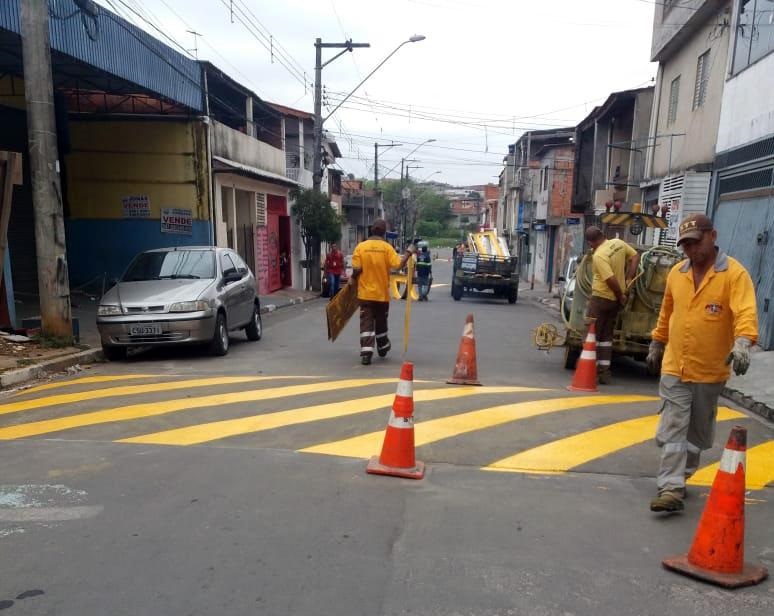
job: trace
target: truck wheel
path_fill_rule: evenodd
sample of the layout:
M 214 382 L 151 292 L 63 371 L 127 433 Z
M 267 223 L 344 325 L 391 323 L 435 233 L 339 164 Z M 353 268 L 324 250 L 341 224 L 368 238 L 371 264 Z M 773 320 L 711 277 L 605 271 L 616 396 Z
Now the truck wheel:
M 517 301 L 518 297 L 518 288 L 517 286 L 515 287 L 511 287 L 509 290 L 507 298 L 509 304 L 513 304 Z
M 576 366 L 578 360 L 580 356 L 580 349 L 569 346 L 565 346 L 564 364 L 564 368 L 568 370 L 574 370 Z
M 463 285 L 453 284 L 452 287 L 452 296 L 455 301 L 460 301 L 463 295 Z

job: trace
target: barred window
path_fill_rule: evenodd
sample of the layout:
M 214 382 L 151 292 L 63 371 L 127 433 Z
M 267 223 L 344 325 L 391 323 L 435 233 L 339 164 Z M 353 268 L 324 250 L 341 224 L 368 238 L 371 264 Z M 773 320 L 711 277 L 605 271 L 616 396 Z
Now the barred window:
M 698 57 L 697 66 L 695 86 L 693 102 L 693 109 L 695 110 L 703 106 L 706 99 L 710 68 L 709 63 L 709 50 Z
M 680 77 L 679 75 L 672 80 L 670 88 L 669 99 L 669 103 L 667 117 L 667 126 L 672 125 L 676 121 L 679 96 Z

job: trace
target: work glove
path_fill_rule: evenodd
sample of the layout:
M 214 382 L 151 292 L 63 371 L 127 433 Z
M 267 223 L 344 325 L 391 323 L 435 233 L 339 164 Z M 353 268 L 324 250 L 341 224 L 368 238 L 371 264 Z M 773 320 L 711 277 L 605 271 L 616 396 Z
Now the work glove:
M 748 370 L 750 362 L 750 349 L 752 342 L 748 339 L 744 337 L 736 337 L 734 345 L 729 355 L 726 360 L 726 365 L 732 364 L 733 369 L 736 375 L 744 375 Z
M 649 369 L 653 374 L 658 374 L 660 371 L 665 347 L 664 343 L 653 339 L 650 343 L 646 362 Z

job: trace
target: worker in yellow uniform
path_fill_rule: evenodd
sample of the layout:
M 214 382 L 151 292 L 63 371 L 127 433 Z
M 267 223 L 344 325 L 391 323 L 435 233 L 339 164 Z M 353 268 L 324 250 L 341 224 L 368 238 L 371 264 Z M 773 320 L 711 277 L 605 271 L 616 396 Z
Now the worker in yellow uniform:
M 591 297 L 588 304 L 587 315 L 590 319 L 594 319 L 597 343 L 597 375 L 599 384 L 609 384 L 611 380 L 611 366 L 613 335 L 619 311 L 627 302 L 627 284 L 634 278 L 639 262 L 639 253 L 627 243 L 619 239 L 606 239 L 600 228 L 592 226 L 587 228 L 585 235 L 588 243 L 593 250 L 592 262 L 593 276 Z
M 402 259 L 385 239 L 386 223 L 383 219 L 377 219 L 371 224 L 372 236 L 358 244 L 353 252 L 352 261 L 353 272 L 349 284 L 357 284 L 358 297 L 360 308 L 360 355 L 362 365 L 370 365 L 375 345 L 380 358 L 386 356 L 391 347 L 388 335 L 389 285 L 390 270 L 401 269 L 412 255 L 414 248 L 410 245 Z
M 668 276 L 663 300 L 647 358 L 649 366 L 654 372 L 661 368 L 660 391 L 662 406 L 655 442 L 661 447 L 661 458 L 657 481 L 658 495 L 651 501 L 650 508 L 656 512 L 671 512 L 684 510 L 685 481 L 698 469 L 701 451 L 713 447 L 718 398 L 730 374 L 729 363 L 737 374 L 746 374 L 750 359 L 750 348 L 757 340 L 757 319 L 755 290 L 749 274 L 741 264 L 715 247 L 717 233 L 710 219 L 703 215 L 691 215 L 680 224 L 678 242 L 687 258 L 673 267 Z

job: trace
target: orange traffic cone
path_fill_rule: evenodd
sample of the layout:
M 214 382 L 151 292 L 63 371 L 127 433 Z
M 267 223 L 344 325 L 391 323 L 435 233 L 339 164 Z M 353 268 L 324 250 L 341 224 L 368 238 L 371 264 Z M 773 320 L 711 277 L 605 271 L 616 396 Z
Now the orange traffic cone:
M 415 460 L 413 406 L 413 362 L 404 362 L 401 370 L 401 374 L 386 431 L 382 449 L 380 456 L 373 456 L 367 466 L 367 473 L 394 476 L 415 479 L 423 479 L 425 463 Z
M 467 316 L 455 364 L 453 376 L 446 382 L 452 384 L 475 385 L 480 386 L 481 384 L 477 376 L 476 350 L 473 323 L 473 314 Z
M 744 510 L 746 443 L 746 428 L 734 425 L 725 447 L 713 485 L 702 515 L 690 550 L 687 555 L 668 558 L 662 561 L 664 567 L 691 577 L 727 588 L 733 588 L 758 584 L 769 575 L 763 566 L 744 563 Z
M 592 320 L 587 334 L 571 385 L 567 387 L 568 390 L 578 392 L 588 392 L 593 393 L 598 392 L 597 386 L 596 341 L 595 324 Z

